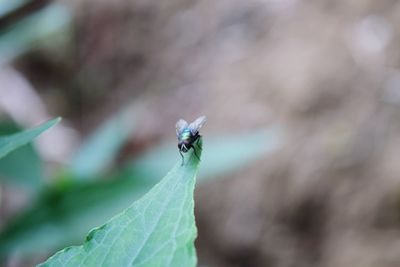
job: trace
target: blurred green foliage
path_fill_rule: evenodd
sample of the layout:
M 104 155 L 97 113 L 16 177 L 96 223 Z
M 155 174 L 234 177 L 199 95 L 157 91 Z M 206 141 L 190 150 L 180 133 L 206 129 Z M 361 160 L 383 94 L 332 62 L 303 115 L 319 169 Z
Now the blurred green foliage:
M 75 177 L 90 178 L 101 173 L 103 171 L 108 167 L 116 157 L 121 148 L 127 141 L 133 132 L 134 126 L 134 121 L 128 108 L 118 113 L 104 123 L 89 136 L 76 153 L 72 160 L 70 167 L 70 170 Z
M 36 137 L 42 133 L 49 128 L 53 126 L 58 123 L 62 119 L 58 118 L 47 122 L 37 127 L 31 129 L 16 133 L 4 136 L 0 136 L 0 159 L 4 157 L 8 154 L 20 147 L 32 141 Z
M 15 183 L 28 189 L 37 190 L 43 184 L 43 164 L 37 152 L 32 144 L 26 144 L 11 152 L 0 160 L 0 180 Z M 21 130 L 21 129 L 11 122 L 0 123 L 0 135 L 6 135 L 13 134 Z M 20 167 L 22 163 L 24 167 Z

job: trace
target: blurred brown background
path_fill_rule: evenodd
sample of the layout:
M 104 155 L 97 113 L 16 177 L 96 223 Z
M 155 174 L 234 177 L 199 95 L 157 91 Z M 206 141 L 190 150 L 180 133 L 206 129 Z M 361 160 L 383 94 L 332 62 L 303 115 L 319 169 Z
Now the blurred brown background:
M 59 1 L 71 13 L 71 22 L 56 45 L 30 50 L 3 65 L 0 75 L 10 79 L 9 71 L 16 72 L 40 97 L 48 114 L 63 116 L 68 127 L 67 139 L 73 144 L 119 107 L 132 102 L 142 110 L 137 135 L 127 153 L 158 140 L 174 138 L 174 122 L 181 117 L 191 120 L 204 113 L 209 119 L 204 130 L 205 137 L 221 132 L 237 133 L 272 125 L 279 125 L 285 131 L 285 143 L 279 151 L 254 161 L 252 165 L 224 178 L 199 185 L 196 190 L 196 218 L 199 229 L 197 243 L 199 266 L 222 267 L 270 266 L 283 267 L 319 266 L 324 267 L 400 267 L 400 69 L 400 2 L 391 0 L 371 1 L 258 0 L 242 1 L 139 0 L 123 1 L 85 0 L 81 1 Z M 12 89 L 3 85 L 0 91 L 3 96 Z M 68 150 L 59 158 L 67 162 Z

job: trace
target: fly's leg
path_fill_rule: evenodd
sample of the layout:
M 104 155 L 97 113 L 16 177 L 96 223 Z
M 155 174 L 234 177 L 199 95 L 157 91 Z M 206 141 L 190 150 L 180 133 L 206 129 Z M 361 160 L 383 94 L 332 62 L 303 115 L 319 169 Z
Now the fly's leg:
M 184 157 L 181 151 L 179 149 L 179 152 L 182 158 L 182 161 L 181 166 L 185 165 L 184 164 Z

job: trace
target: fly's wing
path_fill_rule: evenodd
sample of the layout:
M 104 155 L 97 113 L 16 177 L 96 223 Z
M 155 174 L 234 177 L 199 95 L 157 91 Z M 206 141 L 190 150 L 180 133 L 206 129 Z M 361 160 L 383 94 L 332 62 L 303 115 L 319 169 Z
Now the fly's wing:
M 202 116 L 196 119 L 196 120 L 189 124 L 189 126 L 188 126 L 192 134 L 195 135 L 204 124 L 206 121 L 206 117 L 204 116 Z
M 186 128 L 188 127 L 188 123 L 185 120 L 181 119 L 176 123 L 176 133 L 179 138 L 180 133 Z

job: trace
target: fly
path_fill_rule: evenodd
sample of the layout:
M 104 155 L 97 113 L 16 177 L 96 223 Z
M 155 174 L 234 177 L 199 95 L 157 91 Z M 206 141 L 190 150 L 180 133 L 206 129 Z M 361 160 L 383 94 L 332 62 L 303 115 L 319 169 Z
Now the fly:
M 199 133 L 199 129 L 203 126 L 206 121 L 206 116 L 201 116 L 191 123 L 189 125 L 185 120 L 181 119 L 176 123 L 176 132 L 178 140 L 178 146 L 179 152 L 182 158 L 182 166 L 184 163 L 184 158 L 183 153 L 188 152 L 193 147 L 195 157 L 200 160 L 197 154 L 194 146 L 195 142 L 197 143 L 201 136 Z

